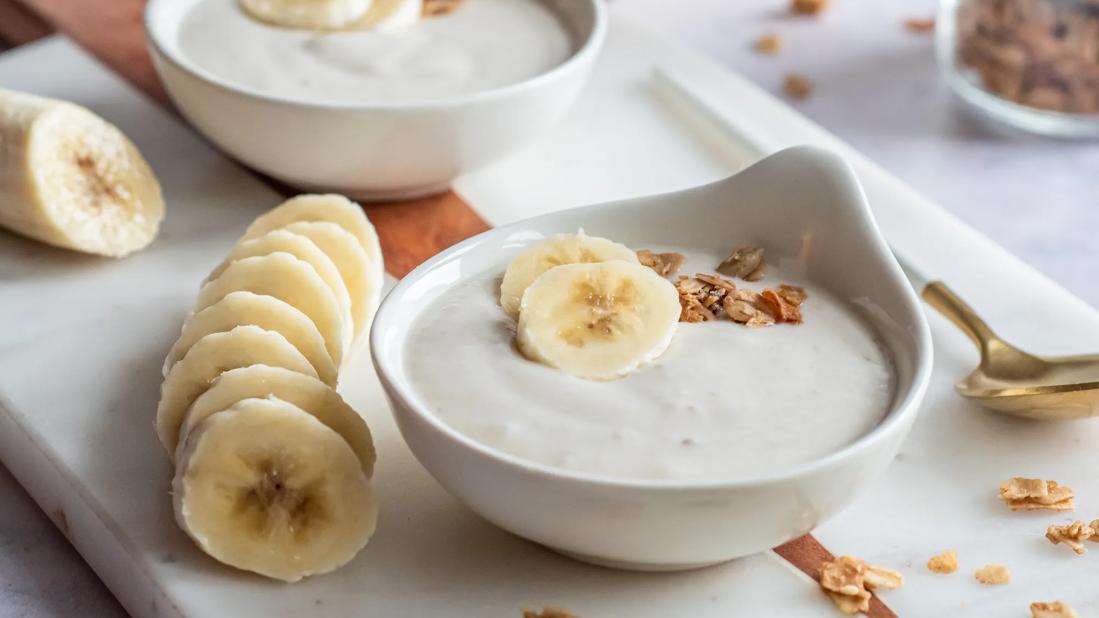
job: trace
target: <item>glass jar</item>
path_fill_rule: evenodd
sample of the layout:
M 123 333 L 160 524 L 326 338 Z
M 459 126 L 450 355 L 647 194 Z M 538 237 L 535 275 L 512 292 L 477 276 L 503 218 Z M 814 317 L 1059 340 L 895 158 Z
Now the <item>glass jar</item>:
M 1099 137 L 1099 0 L 942 0 L 936 31 L 936 45 L 939 64 L 955 91 L 964 99 L 996 119 L 1032 132 L 1060 137 Z

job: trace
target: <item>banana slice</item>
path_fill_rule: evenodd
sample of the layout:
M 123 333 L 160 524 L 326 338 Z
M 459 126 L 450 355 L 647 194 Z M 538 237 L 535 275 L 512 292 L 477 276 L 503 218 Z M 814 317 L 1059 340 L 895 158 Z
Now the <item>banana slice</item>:
M 341 316 L 352 336 L 353 323 L 350 295 L 337 267 L 329 256 L 308 238 L 285 230 L 274 230 L 266 234 L 238 242 L 223 262 L 212 271 L 206 281 L 215 279 L 228 268 L 231 263 L 243 258 L 269 255 L 276 252 L 284 252 L 308 263 L 317 273 L 334 295 L 339 306 Z
M 291 583 L 309 575 L 327 573 L 347 563 L 366 545 L 375 530 L 378 510 L 369 482 L 355 454 L 339 434 L 290 403 L 270 398 L 241 400 L 228 410 L 211 415 L 197 426 L 178 455 L 172 487 L 176 522 L 206 553 L 225 564 Z
M 384 281 L 372 276 L 376 271 L 373 261 L 351 233 L 334 223 L 317 221 L 313 222 L 299 221 L 290 224 L 281 229 L 310 238 L 332 260 L 339 272 L 349 293 L 354 324 L 354 340 L 365 332 L 379 303 Z
M 589 236 L 580 231 L 577 235 L 561 235 L 546 240 L 525 250 L 513 259 L 506 270 L 502 281 L 500 303 L 504 311 L 513 318 L 518 318 L 520 305 L 524 292 L 531 283 L 547 270 L 559 265 L 579 263 L 595 263 L 613 260 L 621 260 L 637 264 L 639 262 L 635 252 L 626 246 L 604 238 Z
M 371 7 L 371 0 L 240 0 L 242 8 L 254 18 L 276 25 L 291 28 L 326 30 L 347 27 L 363 17 Z
M 22 235 L 56 246 L 105 256 L 120 257 L 147 246 L 156 236 L 164 213 L 164 202 L 157 179 L 133 143 L 118 129 L 86 109 L 70 103 L 0 89 L 0 225 Z
M 281 334 L 309 361 L 321 381 L 334 388 L 338 375 L 337 368 L 326 349 L 323 338 L 312 321 L 298 309 L 275 297 L 244 291 L 235 291 L 190 317 L 183 327 L 181 335 L 169 351 L 163 367 L 163 375 L 167 376 L 171 369 L 191 348 L 200 339 L 209 334 L 228 331 L 237 326 L 252 325 Z
M 315 378 L 287 369 L 259 364 L 230 370 L 220 375 L 206 391 L 196 399 L 187 412 L 179 436 L 179 445 L 184 444 L 193 430 L 209 416 L 229 408 L 243 399 L 274 397 L 294 405 L 315 417 L 346 440 L 359 459 L 364 473 L 368 478 L 372 476 L 376 455 L 371 434 L 365 421 L 336 391 Z
M 216 278 L 206 283 L 202 288 L 194 308 L 196 313 L 217 302 L 233 291 L 249 291 L 256 294 L 273 296 L 288 303 L 310 317 L 325 340 L 326 349 L 338 369 L 343 364 L 344 352 L 348 349 L 352 332 L 351 324 L 344 325 L 344 319 L 335 296 L 313 268 L 306 262 L 284 252 L 276 252 L 268 255 L 243 258 L 232 263 Z
M 194 400 L 209 388 L 211 382 L 224 372 L 234 368 L 260 364 L 281 367 L 315 377 L 316 373 L 309 361 L 280 334 L 251 325 L 237 327 L 227 332 L 210 334 L 198 340 L 181 360 L 173 366 L 161 387 L 161 397 L 157 408 L 156 429 L 161 442 L 170 453 L 174 453 L 184 416 Z
M 375 29 L 383 32 L 397 30 L 411 26 L 419 21 L 423 13 L 423 0 L 375 0 L 363 18 L 356 22 L 354 28 L 358 29 L 362 28 Z
M 359 205 L 340 195 L 332 194 L 307 194 L 292 198 L 256 219 L 245 232 L 244 238 L 254 238 L 274 229 L 278 229 L 297 221 L 325 221 L 338 224 L 357 238 L 363 248 L 373 261 L 371 275 L 373 281 L 382 281 L 384 276 L 384 262 L 377 233 Z
M 517 331 L 517 343 L 520 350 L 527 357 L 581 378 L 603 380 L 618 378 L 655 359 L 666 350 L 676 330 L 680 313 L 678 294 L 673 284 L 647 267 L 624 261 L 562 265 L 546 271 L 528 287 L 522 298 Z

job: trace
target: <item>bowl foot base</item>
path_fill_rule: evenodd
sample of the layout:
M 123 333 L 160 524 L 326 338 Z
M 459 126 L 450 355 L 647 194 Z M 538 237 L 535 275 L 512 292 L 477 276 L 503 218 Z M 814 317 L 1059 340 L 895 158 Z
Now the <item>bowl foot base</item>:
M 650 563 L 619 560 L 604 558 L 548 546 L 552 551 L 573 559 L 590 564 L 607 568 L 621 570 L 651 572 L 666 572 L 691 570 L 703 568 L 727 562 L 727 560 L 696 562 L 698 563 Z

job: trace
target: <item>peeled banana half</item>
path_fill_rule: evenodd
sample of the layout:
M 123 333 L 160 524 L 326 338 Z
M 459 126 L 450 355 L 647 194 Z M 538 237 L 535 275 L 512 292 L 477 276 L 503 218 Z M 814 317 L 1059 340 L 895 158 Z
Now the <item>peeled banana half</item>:
M 313 416 L 294 405 L 274 397 L 242 399 L 227 410 L 210 415 L 194 428 L 178 455 L 176 473 L 172 483 L 175 515 L 179 526 L 209 555 L 228 565 L 292 583 L 310 575 L 329 572 L 349 562 L 369 540 L 376 527 L 378 508 L 368 479 L 356 454 L 340 435 Z
M 581 231 L 575 235 L 563 235 L 551 238 L 529 248 L 514 258 L 506 269 L 501 286 L 500 303 L 505 312 L 514 318 L 519 316 L 520 304 L 525 291 L 532 282 L 545 272 L 557 266 L 576 263 L 593 263 L 618 260 L 639 264 L 636 253 L 628 247 L 605 238 L 590 236 Z
M 567 264 L 548 269 L 526 288 L 520 306 L 516 341 L 521 352 L 529 358 L 581 378 L 596 380 L 609 380 L 621 377 L 656 358 L 666 350 L 676 332 L 680 311 L 678 294 L 673 284 L 645 266 L 621 260 L 603 262 Z
M 152 171 L 133 143 L 117 128 L 85 108 L 66 102 L 0 89 L 0 226 L 27 237 L 59 247 L 106 256 L 121 257 L 148 245 L 155 237 L 164 214 L 164 203 L 160 187 Z

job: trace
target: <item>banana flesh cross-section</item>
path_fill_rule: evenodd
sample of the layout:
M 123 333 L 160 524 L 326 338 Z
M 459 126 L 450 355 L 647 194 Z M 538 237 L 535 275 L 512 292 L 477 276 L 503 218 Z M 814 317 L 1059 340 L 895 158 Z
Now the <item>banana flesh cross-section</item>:
M 288 303 L 310 317 L 325 341 L 326 348 L 337 367 L 342 366 L 345 352 L 349 348 L 352 326 L 344 323 L 344 317 L 335 296 L 313 268 L 306 262 L 284 252 L 276 252 L 267 255 L 248 257 L 233 262 L 216 278 L 206 283 L 202 288 L 194 308 L 197 312 L 217 302 L 231 292 L 244 290 L 259 294 L 273 296 Z
M 240 0 L 241 5 L 248 14 L 259 20 L 279 26 L 290 28 L 323 30 L 344 28 L 363 18 L 371 7 L 371 0 Z
M 338 369 L 327 351 L 323 338 L 310 318 L 296 308 L 273 296 L 255 294 L 247 291 L 236 291 L 228 294 L 212 305 L 191 316 L 184 325 L 181 335 L 169 351 L 162 370 L 165 376 L 198 340 L 209 334 L 228 331 L 237 326 L 252 325 L 283 335 L 311 364 L 322 382 L 335 388 L 338 377 Z
M 227 370 L 259 363 L 281 367 L 315 377 L 316 373 L 309 361 L 280 334 L 250 325 L 237 327 L 227 332 L 210 334 L 198 340 L 181 360 L 175 364 L 161 386 L 161 395 L 156 414 L 156 429 L 162 445 L 170 453 L 175 453 L 179 433 L 185 414 L 193 402 L 208 389 L 211 382 Z
M 356 455 L 340 435 L 294 405 L 272 397 L 239 401 L 227 410 L 212 414 L 194 428 L 180 452 L 172 485 L 175 516 L 180 527 L 209 555 L 228 565 L 292 583 L 310 575 L 329 572 L 349 562 L 369 540 L 375 529 L 378 510 L 369 482 Z
M 272 396 L 292 404 L 315 417 L 344 438 L 358 457 L 367 478 L 372 476 L 376 455 L 371 434 L 363 418 L 345 402 L 335 390 L 313 377 L 283 368 L 258 364 L 230 370 L 220 375 L 204 393 L 196 399 L 187 412 L 179 436 L 179 444 L 183 445 L 194 428 L 211 415 L 227 409 L 237 402 L 246 399 Z
M 525 250 L 511 261 L 505 272 L 501 286 L 500 304 L 506 313 L 515 319 L 519 316 L 520 302 L 527 287 L 544 272 L 557 266 L 576 263 L 593 263 L 617 260 L 639 263 L 636 253 L 628 247 L 601 237 L 588 236 L 581 231 L 577 234 L 557 236 L 546 240 Z
M 655 359 L 666 350 L 675 333 L 680 313 L 678 294 L 673 285 L 649 268 L 636 263 L 614 260 L 606 262 L 568 264 L 548 269 L 526 289 L 521 301 L 516 341 L 521 352 L 527 357 L 581 378 L 603 381 L 618 378 Z
M 27 237 L 59 247 L 105 256 L 120 257 L 147 246 L 155 237 L 164 214 L 164 203 L 160 187 L 152 171 L 135 146 L 121 131 L 85 108 L 66 102 L 0 89 L 0 226 Z
M 346 325 L 352 325 L 351 300 L 348 290 L 339 271 L 331 258 L 307 237 L 281 229 L 272 231 L 258 237 L 241 241 L 236 244 L 222 263 L 215 268 L 208 277 L 207 281 L 215 279 L 221 274 L 235 261 L 249 257 L 263 256 L 278 252 L 284 252 L 308 263 L 331 291 L 339 306 L 342 322 Z

